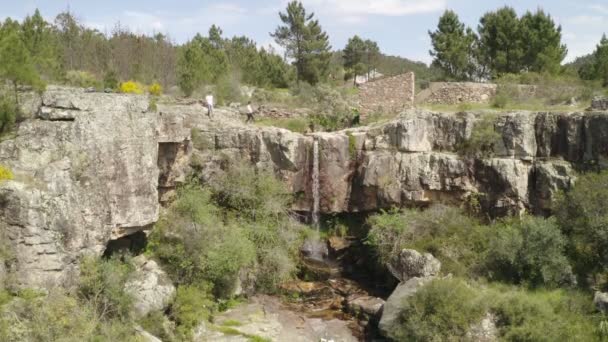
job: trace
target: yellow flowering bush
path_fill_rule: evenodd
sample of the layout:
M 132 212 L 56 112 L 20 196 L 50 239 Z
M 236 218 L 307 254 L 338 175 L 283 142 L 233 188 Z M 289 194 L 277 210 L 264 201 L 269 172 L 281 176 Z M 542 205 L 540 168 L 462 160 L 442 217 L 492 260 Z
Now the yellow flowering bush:
M 135 94 L 143 94 L 144 92 L 144 87 L 141 83 L 133 81 L 128 81 L 120 84 L 120 92 L 124 93 Z
M 163 89 L 161 85 L 157 82 L 155 82 L 148 87 L 148 92 L 152 95 L 156 96 L 160 96 L 162 93 Z
M 10 169 L 7 168 L 1 165 L 0 166 L 0 182 L 4 181 L 5 180 L 10 180 L 14 178 L 13 174 Z

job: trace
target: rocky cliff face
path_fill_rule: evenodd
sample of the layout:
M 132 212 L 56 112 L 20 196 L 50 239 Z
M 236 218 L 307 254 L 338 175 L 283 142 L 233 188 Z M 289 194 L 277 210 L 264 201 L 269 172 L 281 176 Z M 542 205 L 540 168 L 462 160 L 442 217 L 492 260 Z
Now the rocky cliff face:
M 312 146 L 315 139 L 319 141 L 320 189 L 320 210 L 325 213 L 366 211 L 403 205 L 423 205 L 438 201 L 461 203 L 465 201 L 477 202 L 492 215 L 548 210 L 555 191 L 569 187 L 574 178 L 573 164 L 602 160 L 608 153 L 608 114 L 599 112 L 581 113 L 509 113 L 498 118 L 494 128 L 502 135 L 493 158 L 477 160 L 458 155 L 458 148 L 471 134 L 478 120 L 474 114 L 445 114 L 411 111 L 388 123 L 338 132 L 303 135 L 276 128 L 244 125 L 236 112 L 218 109 L 213 119 L 208 119 L 200 105 L 159 105 L 159 113 L 146 112 L 148 101 L 142 96 L 90 93 L 75 89 L 50 88 L 40 100 L 33 99 L 27 105 L 32 114 L 18 127 L 17 137 L 0 142 L 0 164 L 10 167 L 15 173 L 15 180 L 0 184 L 0 228 L 6 230 L 17 257 L 14 269 L 19 285 L 46 286 L 68 279 L 82 253 L 101 254 L 110 240 L 148 229 L 158 218 L 159 202 L 169 201 L 174 189 L 193 170 L 205 181 L 209 181 L 226 167 L 228 160 L 239 160 L 274 172 L 296 196 L 295 210 L 310 211 L 313 202 L 311 196 Z
M 492 158 L 476 159 L 460 156 L 458 149 L 470 136 L 479 118 L 473 114 L 447 114 L 413 111 L 385 124 L 331 133 L 317 133 L 305 136 L 278 129 L 257 129 L 250 126 L 219 130 L 194 128 L 194 132 L 206 143 L 192 151 L 204 176 L 220 168 L 214 160 L 219 153 L 231 158 L 246 159 L 260 167 L 272 168 L 288 183 L 294 193 L 301 193 L 294 209 L 309 211 L 312 204 L 310 178 L 312 140 L 318 139 L 320 147 L 320 163 L 321 212 L 328 213 L 366 211 L 403 205 L 423 205 L 438 201 L 445 201 L 460 204 L 464 201 L 476 201 L 491 215 L 515 214 L 527 210 L 542 212 L 549 210 L 552 197 L 558 190 L 568 188 L 574 179 L 573 165 L 601 161 L 608 152 L 608 116 L 604 113 L 535 113 L 525 112 L 509 113 L 498 117 L 494 128 L 501 135 Z
M 0 163 L 12 168 L 16 179 L 0 185 L 0 223 L 7 232 L 17 260 L 15 267 L 17 283 L 30 286 L 50 286 L 67 279 L 79 255 L 88 252 L 102 254 L 108 240 L 122 236 L 149 226 L 158 219 L 157 118 L 155 114 L 145 112 L 148 104 L 146 97 L 102 94 L 89 94 L 76 90 L 51 88 L 43 95 L 41 103 L 29 119 L 20 124 L 16 138 L 0 142 Z

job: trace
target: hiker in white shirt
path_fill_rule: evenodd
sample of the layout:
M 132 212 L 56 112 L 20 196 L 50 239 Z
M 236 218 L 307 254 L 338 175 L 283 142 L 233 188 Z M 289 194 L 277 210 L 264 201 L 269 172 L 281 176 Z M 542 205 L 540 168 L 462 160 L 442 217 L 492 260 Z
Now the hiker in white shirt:
M 251 102 L 252 101 L 249 101 L 246 108 L 246 112 L 247 116 L 246 123 L 253 122 L 254 120 L 254 115 L 253 117 L 254 111 L 252 107 Z
M 207 104 L 208 113 L 207 113 L 210 118 L 213 113 L 213 104 L 214 98 L 213 100 L 213 95 L 209 94 L 205 97 L 206 106 Z

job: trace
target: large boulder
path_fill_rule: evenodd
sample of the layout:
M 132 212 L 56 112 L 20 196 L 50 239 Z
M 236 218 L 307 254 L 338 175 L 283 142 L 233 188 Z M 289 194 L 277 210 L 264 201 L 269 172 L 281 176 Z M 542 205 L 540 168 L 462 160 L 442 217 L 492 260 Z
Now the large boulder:
M 393 326 L 398 323 L 399 315 L 404 301 L 415 294 L 419 289 L 434 278 L 417 278 L 412 278 L 398 285 L 386 301 L 383 307 L 381 317 L 378 325 L 381 332 L 384 336 L 389 336 Z
M 347 307 L 352 314 L 361 315 L 371 318 L 377 318 L 382 311 L 385 301 L 381 298 L 370 296 L 357 296 L 354 298 L 347 298 Z
M 422 254 L 415 250 L 409 249 L 403 249 L 399 254 L 395 256 L 388 262 L 387 266 L 392 275 L 396 277 L 400 282 L 404 282 L 412 278 L 426 278 L 438 275 L 442 263 L 429 253 L 424 253 Z
M 608 110 L 608 97 L 597 96 L 592 99 L 590 109 L 593 110 L 600 110 L 604 111 Z
M 604 313 L 608 312 L 608 293 L 604 292 L 596 291 L 594 295 L 593 303 L 599 311 L 604 312 Z
M 133 278 L 125 284 L 125 291 L 131 295 L 134 299 L 134 310 L 136 317 L 142 317 L 150 312 L 164 310 L 171 302 L 175 294 L 176 289 L 167 275 L 154 260 L 148 260 L 145 256 L 141 255 L 134 258 L 132 261 L 136 269 Z

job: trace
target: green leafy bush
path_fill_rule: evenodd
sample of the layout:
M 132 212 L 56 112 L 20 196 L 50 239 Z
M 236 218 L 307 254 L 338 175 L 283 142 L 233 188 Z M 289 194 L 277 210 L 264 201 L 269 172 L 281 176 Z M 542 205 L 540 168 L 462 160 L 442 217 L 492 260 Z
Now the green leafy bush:
M 225 175 L 219 177 L 210 185 L 210 189 L 203 189 L 196 185 L 188 185 L 178 191 L 177 200 L 173 203 L 166 216 L 161 218 L 150 237 L 147 251 L 169 266 L 167 270 L 178 284 L 194 284 L 203 280 L 213 284 L 215 294 L 221 297 L 229 296 L 241 274 L 248 273 L 257 276 L 255 285 L 262 290 L 271 291 L 282 281 L 292 276 L 295 271 L 295 260 L 300 239 L 300 226 L 289 217 L 286 208 L 292 196 L 286 192 L 283 184 L 271 174 L 241 165 L 231 165 Z
M 397 211 L 384 212 L 368 217 L 367 224 L 370 228 L 367 241 L 374 250 L 381 264 L 385 264 L 394 256 L 398 255 L 402 249 L 409 248 L 431 253 L 441 261 L 443 271 L 459 275 L 475 274 L 479 272 L 487 246 L 488 229 L 480 224 L 474 219 L 463 214 L 460 209 L 439 205 L 435 205 L 426 210 L 408 209 Z
M 572 189 L 560 195 L 555 202 L 554 212 L 558 223 L 564 234 L 569 240 L 568 253 L 579 276 L 579 280 L 608 290 L 608 281 L 605 271 L 608 267 L 608 208 L 605 204 L 608 200 L 608 170 L 600 173 L 588 173 L 579 178 Z
M 226 172 L 210 184 L 212 190 L 215 198 L 220 206 L 235 211 L 235 214 L 254 220 L 263 220 L 268 219 L 279 220 L 284 219 L 287 213 L 287 209 L 292 200 L 292 196 L 284 184 L 276 179 L 274 175 L 270 172 L 262 170 L 257 170 L 250 165 L 239 162 L 233 162 L 226 168 Z
M 488 312 L 493 319 L 498 331 L 498 339 L 506 341 L 602 341 L 597 328 L 602 318 L 594 314 L 590 296 L 579 292 L 560 290 L 537 290 L 531 291 L 499 284 L 484 285 L 476 283 L 468 283 L 459 279 L 445 278 L 431 281 L 402 303 L 397 321 L 389 327 L 390 337 L 397 341 L 465 341 L 470 339 L 467 333 L 474 324 L 478 324 Z
M 492 227 L 494 231 L 490 236 L 486 260 L 489 277 L 509 282 L 521 283 L 533 286 L 553 286 L 568 285 L 573 282 L 571 267 L 565 255 L 566 240 L 555 223 L 554 219 L 546 219 L 538 217 L 526 216 L 522 218 L 506 220 Z
M 184 340 L 190 339 L 192 330 L 202 322 L 210 320 L 212 316 L 217 309 L 217 305 L 214 300 L 210 287 L 204 283 L 200 283 L 196 285 L 183 285 L 178 287 L 174 303 L 171 307 L 170 317 L 177 323 L 177 334 Z
M 99 89 L 102 85 L 100 81 L 92 74 L 86 71 L 75 70 L 71 70 L 66 73 L 65 78 L 66 83 L 72 86 L 86 88 L 93 87 Z
M 150 238 L 149 247 L 150 252 L 168 266 L 169 273 L 178 284 L 188 284 L 207 281 L 212 283 L 218 295 L 223 296 L 229 295 L 233 288 L 240 270 L 254 264 L 255 252 L 252 242 L 248 239 L 245 231 L 242 227 L 224 224 L 219 216 L 218 210 L 210 201 L 210 193 L 190 185 L 180 190 L 177 201 L 173 204 L 170 214 L 162 219 L 157 225 Z
M 472 324 L 479 322 L 486 313 L 486 305 L 478 295 L 476 290 L 460 279 L 445 279 L 432 281 L 416 292 L 414 296 L 405 300 L 401 308 L 398 321 L 390 330 L 389 336 L 396 341 L 451 341 L 464 340 Z
M 579 292 L 560 290 L 543 290 L 527 291 L 522 289 L 500 285 L 492 285 L 484 295 L 486 303 L 490 303 L 490 309 L 496 317 L 500 335 L 503 340 L 509 341 L 601 341 L 597 333 L 598 317 L 593 311 L 590 296 Z
M 113 70 L 108 70 L 105 74 L 104 76 L 103 83 L 104 88 L 112 90 L 116 90 L 119 86 L 119 82 L 118 77 L 115 71 Z
M 467 156 L 479 158 L 487 158 L 493 155 L 495 147 L 499 144 L 502 137 L 500 133 L 495 130 L 496 115 L 485 114 L 476 121 L 470 136 L 459 148 L 460 153 Z
M 0 314 L 0 340 L 5 341 L 103 341 L 138 341 L 139 337 L 135 331 L 131 321 L 114 318 L 110 318 L 87 301 L 82 301 L 72 294 L 59 289 L 53 289 L 47 296 L 33 291 L 22 291 L 9 302 L 4 305 Z
M 124 290 L 124 286 L 134 269 L 130 262 L 125 262 L 116 257 L 106 260 L 87 256 L 82 259 L 80 265 L 80 278 L 78 286 L 78 297 L 92 307 L 99 315 L 101 319 L 117 318 L 125 320 L 129 319 L 131 315 L 133 300 Z
M 12 100 L 5 96 L 0 96 L 0 135 L 9 131 L 15 123 L 19 115 L 19 107 L 15 104 L 14 100 Z

